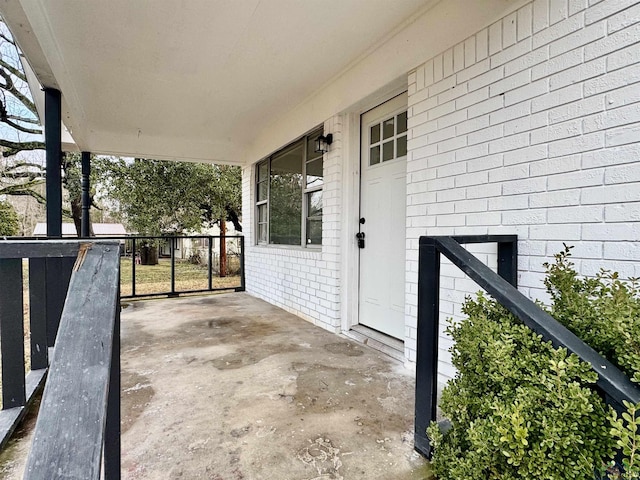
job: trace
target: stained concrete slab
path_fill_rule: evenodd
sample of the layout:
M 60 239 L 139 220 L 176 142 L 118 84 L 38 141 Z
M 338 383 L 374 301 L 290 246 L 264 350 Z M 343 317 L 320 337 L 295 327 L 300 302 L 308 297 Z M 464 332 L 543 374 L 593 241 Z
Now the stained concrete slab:
M 123 479 L 295 480 L 320 480 L 383 479 L 416 480 L 432 478 L 427 464 L 412 448 L 414 379 L 401 364 L 368 347 L 330 333 L 247 294 L 235 293 L 213 296 L 131 302 L 122 315 L 122 343 Z

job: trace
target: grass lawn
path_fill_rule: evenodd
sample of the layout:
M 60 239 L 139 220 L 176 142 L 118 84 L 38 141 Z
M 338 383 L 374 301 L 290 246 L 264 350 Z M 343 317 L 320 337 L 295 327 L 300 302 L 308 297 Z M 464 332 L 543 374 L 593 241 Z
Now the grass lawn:
M 136 265 L 136 294 L 148 294 L 169 292 L 171 288 L 171 266 L 170 259 L 160 258 L 158 265 Z M 208 271 L 206 265 L 195 265 L 186 261 L 176 260 L 175 271 L 175 288 L 177 292 L 203 289 L 208 289 Z M 131 295 L 132 263 L 131 258 L 121 257 L 121 295 Z M 214 272 L 213 283 L 213 288 L 232 288 L 240 286 L 240 275 L 229 275 L 223 278 L 217 277 Z M 229 267 L 231 271 L 238 271 L 234 264 L 235 258 L 229 256 Z

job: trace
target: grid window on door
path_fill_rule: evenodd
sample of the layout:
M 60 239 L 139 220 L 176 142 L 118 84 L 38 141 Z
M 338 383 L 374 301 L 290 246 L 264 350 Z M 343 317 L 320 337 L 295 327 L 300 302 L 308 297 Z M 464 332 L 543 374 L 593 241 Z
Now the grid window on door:
M 404 111 L 369 127 L 369 165 L 372 166 L 406 156 L 407 152 L 407 112 Z

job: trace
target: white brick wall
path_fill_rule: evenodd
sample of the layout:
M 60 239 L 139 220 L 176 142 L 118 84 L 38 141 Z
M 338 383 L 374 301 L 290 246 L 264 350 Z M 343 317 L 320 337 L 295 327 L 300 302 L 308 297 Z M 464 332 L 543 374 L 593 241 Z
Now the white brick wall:
M 409 360 L 415 360 L 415 332 L 417 268 L 417 240 L 420 235 L 515 233 L 520 237 L 519 289 L 530 297 L 545 300 L 542 264 L 562 248 L 562 241 L 572 244 L 577 271 L 593 276 L 601 267 L 618 270 L 622 276 L 640 276 L 640 47 L 640 0 L 535 0 L 418 67 L 409 77 L 408 219 L 407 328 L 406 355 Z M 442 269 L 442 319 L 457 314 L 463 294 L 478 289 L 453 268 L 445 264 Z M 440 349 L 442 381 L 453 373 L 446 350 L 451 343 L 443 334 Z M 495 262 L 493 251 L 480 249 L 486 261 Z
M 333 134 L 334 140 L 324 159 L 323 219 L 323 244 L 321 249 L 273 246 L 257 246 L 254 233 L 255 225 L 255 165 L 243 169 L 243 224 L 246 250 L 245 261 L 247 292 L 268 301 L 317 325 L 336 333 L 340 331 L 340 266 L 341 205 L 342 151 L 342 119 L 338 116 L 330 119 L 324 125 L 325 132 Z

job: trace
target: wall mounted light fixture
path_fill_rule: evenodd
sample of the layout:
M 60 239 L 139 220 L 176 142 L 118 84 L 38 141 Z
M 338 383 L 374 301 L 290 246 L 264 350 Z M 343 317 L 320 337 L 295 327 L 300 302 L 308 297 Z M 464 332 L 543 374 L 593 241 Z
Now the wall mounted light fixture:
M 328 150 L 328 146 L 332 144 L 333 138 L 333 134 L 327 134 L 326 136 L 322 135 L 318 136 L 315 142 L 315 153 L 326 153 Z

